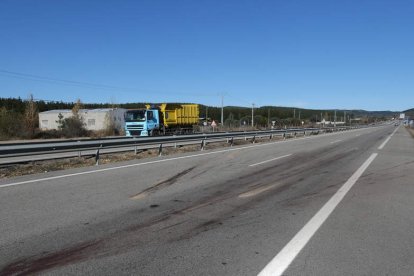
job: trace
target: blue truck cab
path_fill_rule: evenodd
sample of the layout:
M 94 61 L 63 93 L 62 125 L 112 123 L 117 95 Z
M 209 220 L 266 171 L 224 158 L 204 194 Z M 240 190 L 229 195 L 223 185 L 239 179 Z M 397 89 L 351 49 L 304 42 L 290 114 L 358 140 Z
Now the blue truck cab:
M 158 135 L 159 131 L 162 127 L 162 117 L 159 110 L 150 108 L 151 109 L 143 109 L 127 110 L 125 114 L 125 132 L 126 136 L 151 136 Z

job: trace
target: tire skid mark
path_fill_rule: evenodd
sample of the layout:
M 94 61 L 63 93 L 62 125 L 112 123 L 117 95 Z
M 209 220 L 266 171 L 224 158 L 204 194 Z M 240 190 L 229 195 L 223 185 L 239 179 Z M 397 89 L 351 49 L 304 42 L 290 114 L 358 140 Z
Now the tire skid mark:
M 179 178 L 187 174 L 192 171 L 195 167 L 191 167 L 169 178 L 168 179 L 158 183 L 144 190 L 137 194 L 130 197 L 132 199 L 140 199 L 145 197 L 152 193 L 154 193 L 159 190 L 166 187 L 171 185 L 177 182 Z
M 94 252 L 100 249 L 102 244 L 100 240 L 96 241 L 81 243 L 75 246 L 55 252 L 44 255 L 40 257 L 36 256 L 27 257 L 16 261 L 5 266 L 0 272 L 0 276 L 11 275 L 30 275 L 54 268 L 60 266 L 76 262 L 80 262 L 89 258 L 90 255 Z
M 0 275 L 23 275 L 32 274 L 84 261 L 88 259 L 97 259 L 112 256 L 133 250 L 138 247 L 158 239 L 157 242 L 176 242 L 192 238 L 204 232 L 209 231 L 221 226 L 225 220 L 250 209 L 261 202 L 266 198 L 272 197 L 298 184 L 298 179 L 314 174 L 317 166 L 323 168 L 336 160 L 346 157 L 351 151 L 335 154 L 329 150 L 325 151 L 315 158 L 314 152 L 290 158 L 286 158 L 286 162 L 277 166 L 254 170 L 254 174 L 246 171 L 246 174 L 224 183 L 218 183 L 207 190 L 206 195 L 191 202 L 181 208 L 169 210 L 144 222 L 130 225 L 109 234 L 105 233 L 99 239 L 84 243 L 45 255 L 40 253 L 39 255 L 15 260 L 0 270 Z M 192 171 L 194 166 L 177 174 L 140 193 L 152 193 L 162 188 L 175 183 L 181 177 Z M 265 192 L 242 200 L 238 198 L 241 193 L 276 183 L 281 180 L 281 184 Z M 159 234 L 160 231 L 172 231 L 172 234 Z M 317 164 L 305 165 L 309 160 L 313 160 Z M 108 226 L 114 221 L 107 221 Z

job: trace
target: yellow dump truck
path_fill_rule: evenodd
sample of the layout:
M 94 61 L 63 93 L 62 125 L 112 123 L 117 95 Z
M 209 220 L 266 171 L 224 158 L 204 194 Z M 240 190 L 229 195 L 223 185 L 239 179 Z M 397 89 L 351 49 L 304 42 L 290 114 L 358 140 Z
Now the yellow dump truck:
M 199 120 L 199 105 L 195 104 L 164 104 L 157 106 L 146 105 L 146 109 L 140 109 L 128 110 L 125 114 L 125 130 L 126 136 L 148 136 L 163 135 L 167 133 L 175 133 L 180 134 L 192 132 L 193 126 L 198 124 Z

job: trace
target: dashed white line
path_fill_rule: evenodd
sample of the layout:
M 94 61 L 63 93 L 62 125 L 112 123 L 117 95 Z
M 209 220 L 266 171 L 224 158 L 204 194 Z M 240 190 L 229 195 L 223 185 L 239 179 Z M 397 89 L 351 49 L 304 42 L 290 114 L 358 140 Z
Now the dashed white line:
M 385 146 L 387 143 L 395 133 L 398 129 L 399 128 L 396 128 L 391 135 L 387 137 L 385 141 L 378 147 L 378 150 L 382 150 Z
M 234 148 L 230 149 L 222 150 L 191 155 L 172 158 L 158 160 L 129 165 L 119 166 L 113 167 L 82 172 L 70 174 L 61 175 L 52 177 L 48 177 L 12 183 L 0 185 L 0 188 L 4 188 L 9 187 L 22 185 L 26 184 L 46 181 L 64 178 L 75 176 L 84 175 L 120 169 L 145 165 L 150 164 L 172 161 L 183 159 L 198 157 L 208 155 L 227 152 L 241 150 L 256 147 L 266 146 L 271 145 L 278 143 L 286 143 L 290 142 L 299 141 L 303 139 L 312 139 L 321 138 L 318 136 L 309 136 L 299 139 L 294 139 L 290 140 L 278 141 L 273 142 L 264 144 L 257 144 L 249 146 Z M 341 133 L 331 133 L 321 136 L 324 137 L 340 134 Z M 349 132 L 360 131 L 361 129 L 350 130 Z
M 140 163 L 127 165 L 113 167 L 94 170 L 89 171 L 70 174 L 60 175 L 58 176 L 35 179 L 24 181 L 6 184 L 0 185 L 0 188 L 4 188 L 9 187 L 22 185 L 26 184 L 46 181 L 70 177 L 75 176 L 91 174 L 95 173 L 108 171 L 140 166 L 151 164 L 159 163 L 184 159 L 192 158 L 209 155 L 228 152 L 235 151 L 257 147 L 267 146 L 275 144 L 292 142 L 296 141 L 300 141 L 301 139 L 293 139 L 291 140 L 278 141 L 262 144 L 256 144 L 248 146 L 234 148 L 210 152 L 206 152 L 198 154 L 191 155 L 178 157 L 163 159 Z M 302 139 L 314 139 L 319 137 L 317 136 L 310 136 Z M 337 133 L 329 134 L 327 135 L 332 135 Z M 327 137 L 325 135 L 321 137 Z
M 259 165 L 273 161 L 287 157 L 292 155 L 293 154 L 288 154 L 286 155 L 285 155 L 274 158 L 268 160 L 253 164 L 249 165 L 249 167 L 251 167 Z
M 258 275 L 261 276 L 277 276 L 282 274 L 305 246 L 312 237 L 330 215 L 345 196 L 376 157 L 378 153 L 373 153 L 361 166 L 329 200 L 310 220 L 290 241 L 266 266 Z
M 337 143 L 342 141 L 344 140 L 338 140 L 331 142 L 331 144 Z

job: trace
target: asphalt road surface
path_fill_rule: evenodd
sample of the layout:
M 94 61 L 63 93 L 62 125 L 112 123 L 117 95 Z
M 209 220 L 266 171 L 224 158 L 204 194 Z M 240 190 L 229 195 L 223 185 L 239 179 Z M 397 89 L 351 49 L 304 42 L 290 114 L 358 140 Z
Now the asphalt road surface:
M 404 128 L 389 125 L 379 127 L 245 146 L 227 148 L 72 170 L 0 180 L 0 275 L 21 275 L 34 274 L 57 275 L 396 275 L 414 275 L 414 140 Z

